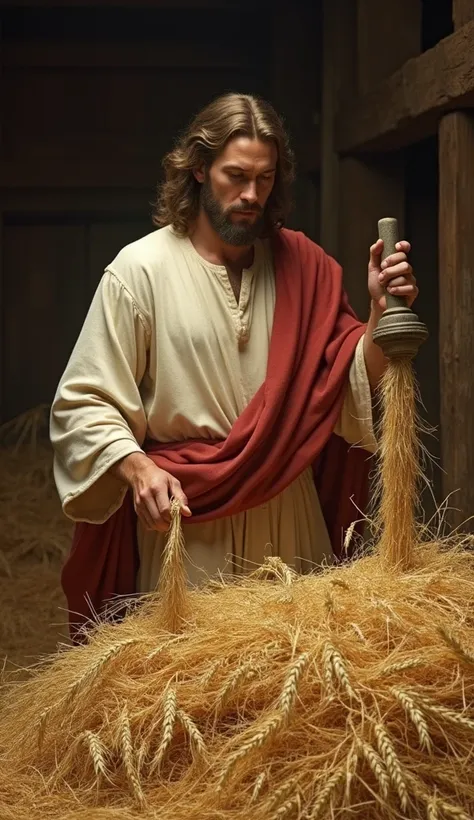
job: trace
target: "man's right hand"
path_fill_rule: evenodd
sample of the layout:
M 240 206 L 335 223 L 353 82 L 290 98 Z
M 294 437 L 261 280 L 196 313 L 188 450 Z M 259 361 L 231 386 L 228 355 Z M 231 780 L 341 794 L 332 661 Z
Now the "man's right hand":
M 132 489 L 135 510 L 139 519 L 148 530 L 168 531 L 171 519 L 171 498 L 175 498 L 181 503 L 183 516 L 188 517 L 192 515 L 187 499 L 182 489 L 180 482 L 167 472 L 157 467 L 152 460 L 142 453 L 132 453 L 119 461 L 110 468 L 110 473 L 120 480 L 126 483 Z

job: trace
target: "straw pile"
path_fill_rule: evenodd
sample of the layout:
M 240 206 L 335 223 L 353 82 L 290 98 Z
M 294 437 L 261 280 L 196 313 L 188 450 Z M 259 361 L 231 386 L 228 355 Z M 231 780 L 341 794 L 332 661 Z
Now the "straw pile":
M 23 665 L 39 655 L 53 651 L 56 647 L 57 631 L 51 624 L 66 623 L 65 602 L 59 582 L 60 569 L 71 543 L 71 523 L 62 514 L 52 475 L 52 452 L 46 437 L 49 408 L 41 405 L 0 428 L 0 662 L 6 656 L 11 663 Z M 61 627 L 62 634 L 68 631 Z
M 380 819 L 413 818 L 470 820 L 474 815 L 474 555 L 459 541 L 410 542 L 408 558 L 391 537 L 387 522 L 381 537 L 385 548 L 350 564 L 300 576 L 274 557 L 250 576 L 211 582 L 203 590 L 186 590 L 179 511 L 175 506 L 160 589 L 142 605 L 134 605 L 122 623 L 96 625 L 87 644 L 60 652 L 28 680 L 6 694 L 0 716 L 0 817 L 4 820 L 124 820 L 143 818 L 166 820 L 268 820 L 338 818 Z M 393 535 L 400 525 L 392 515 Z
M 21 686 L 5 706 L 0 722 L 0 812 L 1 820 L 155 818 L 179 820 L 193 816 L 204 820 L 257 818 L 335 817 L 382 818 L 416 817 L 468 819 L 474 811 L 474 556 L 469 551 L 430 544 L 417 548 L 413 570 L 403 575 L 388 572 L 378 555 L 313 576 L 299 577 L 275 559 L 266 565 L 267 579 L 256 577 L 220 583 L 189 593 L 190 618 L 176 634 L 163 627 L 166 606 L 154 597 L 121 624 L 100 626 L 89 644 L 57 655 L 50 666 Z

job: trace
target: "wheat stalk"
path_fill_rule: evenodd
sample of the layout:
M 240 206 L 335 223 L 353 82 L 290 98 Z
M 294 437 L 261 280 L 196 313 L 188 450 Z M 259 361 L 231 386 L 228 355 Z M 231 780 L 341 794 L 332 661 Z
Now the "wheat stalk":
M 349 803 L 350 796 L 350 792 L 352 781 L 356 773 L 359 763 L 359 754 L 357 748 L 357 743 L 356 740 L 353 744 L 350 754 L 348 755 L 347 770 L 347 775 L 345 793 L 346 799 Z
M 107 771 L 105 761 L 105 750 L 97 734 L 88 730 L 83 733 L 82 738 L 87 744 L 93 763 L 95 773 L 98 778 L 100 775 L 107 776 Z
M 440 797 L 430 794 L 424 785 L 417 779 L 411 775 L 407 775 L 416 795 L 423 800 L 426 806 L 427 820 L 439 820 L 440 816 L 438 809 L 442 812 L 444 816 L 456 820 L 471 820 L 470 815 L 467 815 L 461 807 L 452 805 Z M 448 779 L 449 784 L 452 785 L 451 779 Z
M 350 625 L 356 634 L 363 643 L 367 643 L 367 640 L 363 634 L 361 629 L 360 628 L 356 623 L 352 622 Z
M 472 820 L 472 816 L 467 814 L 461 807 L 454 806 L 439 798 L 438 803 L 440 808 L 448 818 L 453 818 L 453 820 Z
M 191 717 L 187 713 L 180 709 L 177 709 L 176 716 L 187 733 L 190 739 L 192 748 L 198 756 L 204 757 L 206 750 L 205 743 L 202 734 Z
M 474 653 L 462 645 L 460 641 L 444 627 L 442 626 L 437 629 L 439 633 L 445 642 L 455 653 L 462 661 L 472 665 L 474 664 Z
M 148 662 L 161 653 L 170 646 L 174 644 L 178 641 L 182 639 L 182 636 L 177 636 L 170 639 L 168 639 L 162 643 L 148 654 L 145 659 L 145 662 Z
M 296 778 L 290 778 L 289 780 L 282 784 L 279 788 L 272 792 L 270 796 L 266 802 L 264 807 L 266 811 L 273 809 L 274 807 L 287 799 L 290 793 L 294 791 L 297 784 Z
M 319 793 L 316 801 L 313 805 L 309 816 L 309 820 L 320 820 L 333 794 L 347 776 L 347 770 L 345 765 L 335 771 L 333 775 L 328 779 L 325 786 Z
M 401 806 L 403 811 L 406 811 L 408 803 L 408 791 L 399 759 L 390 737 L 389 736 L 382 724 L 376 724 L 375 729 L 375 733 L 379 752 L 384 763 L 390 779 L 399 796 Z
M 438 801 L 433 797 L 428 797 L 426 804 L 427 820 L 440 820 L 438 809 Z
M 44 741 L 46 730 L 48 716 L 54 707 L 52 705 L 46 709 L 42 711 L 40 715 L 37 723 L 38 731 L 38 747 L 39 751 L 41 751 Z
M 150 774 L 159 768 L 166 752 L 173 738 L 174 730 L 177 714 L 177 706 L 176 691 L 170 687 L 167 691 L 165 695 L 163 707 L 163 729 L 162 738 L 158 749 L 150 767 Z
M 280 806 L 271 816 L 270 820 L 281 820 L 300 808 L 301 800 L 299 795 L 295 795 Z
M 241 664 L 234 670 L 231 673 L 224 682 L 224 684 L 217 696 L 216 711 L 218 711 L 225 703 L 231 694 L 234 692 L 238 685 L 244 681 L 256 676 L 258 671 L 254 664 L 255 664 L 255 659 L 253 657 Z
M 38 744 L 40 750 L 43 744 L 46 731 L 47 720 L 51 712 L 65 702 L 76 695 L 82 686 L 90 679 L 94 679 L 99 673 L 105 664 L 113 657 L 124 647 L 139 642 L 138 638 L 130 638 L 125 640 L 114 643 L 97 658 L 94 663 L 90 666 L 75 680 L 68 686 L 64 695 L 59 701 L 43 710 L 40 715 L 37 722 L 38 734 Z
M 264 564 L 256 569 L 251 575 L 256 578 L 272 574 L 284 584 L 288 586 L 292 585 L 295 574 L 281 558 L 277 556 L 266 556 L 264 560 Z
M 129 783 L 132 789 L 133 794 L 140 806 L 144 806 L 145 800 L 135 765 L 134 758 L 131 730 L 128 714 L 127 707 L 125 706 L 120 717 L 120 743 L 125 770 Z
M 346 553 L 348 552 L 352 539 L 356 523 L 354 520 L 349 526 L 346 531 L 343 544 L 344 549 Z
M 397 673 L 410 669 L 417 668 L 424 665 L 424 661 L 420 659 L 408 659 L 408 660 L 395 663 L 385 666 L 382 670 L 381 674 L 385 676 L 390 674 Z
M 328 653 L 326 657 L 330 659 L 330 665 L 335 676 L 342 687 L 351 698 L 356 698 L 356 695 L 350 683 L 348 675 L 342 655 L 331 643 L 327 642 L 325 650 Z
M 229 776 L 237 763 L 257 749 L 260 749 L 280 728 L 284 720 L 284 716 L 281 712 L 269 717 L 262 723 L 258 729 L 253 732 L 247 740 L 243 742 L 239 749 L 229 757 L 226 765 L 219 776 L 217 788 L 220 792 Z
M 257 801 L 259 797 L 267 776 L 266 772 L 262 772 L 257 776 L 249 803 L 252 805 Z
M 422 708 L 427 711 L 437 715 L 449 722 L 466 727 L 472 731 L 474 731 L 474 720 L 464 716 L 464 715 L 434 702 L 414 690 L 406 689 L 409 695 L 415 699 L 417 699 Z
M 379 786 L 381 795 L 385 800 L 387 799 L 390 786 L 390 781 L 384 764 L 381 758 L 374 748 L 368 743 L 364 741 L 358 740 L 357 745 L 375 777 Z
M 86 669 L 76 680 L 71 683 L 67 689 L 63 701 L 75 696 L 83 685 L 87 682 L 91 683 L 101 671 L 105 664 L 120 652 L 125 647 L 136 643 L 140 640 L 136 638 L 131 638 L 121 641 L 115 642 L 101 653 L 91 666 Z
M 299 655 L 292 665 L 286 676 L 281 694 L 279 700 L 278 705 L 286 719 L 294 705 L 296 698 L 298 689 L 298 685 L 304 670 L 309 662 L 309 656 L 306 652 Z
M 466 717 L 462 714 L 449 709 L 440 705 L 422 702 L 425 709 L 440 716 L 449 722 L 455 723 L 474 731 L 474 720 Z
M 158 585 L 158 590 L 162 600 L 162 615 L 163 625 L 169 631 L 173 633 L 179 632 L 184 626 L 190 614 L 185 558 L 186 554 L 184 538 L 181 523 L 181 507 L 180 502 L 173 498 L 170 505 L 171 517 L 171 522 L 164 552 L 162 565 Z
M 396 687 L 392 687 L 391 692 L 397 700 L 403 707 L 409 716 L 412 722 L 417 729 L 421 747 L 430 753 L 431 747 L 431 742 L 427 723 L 422 712 L 412 697 L 402 690 Z
M 218 659 L 212 663 L 202 677 L 201 682 L 203 687 L 205 687 L 209 684 L 217 670 L 224 665 L 224 661 L 222 659 Z
M 326 693 L 329 699 L 334 698 L 335 692 L 333 678 L 332 653 L 332 648 L 329 643 L 325 643 L 323 650 L 323 676 Z

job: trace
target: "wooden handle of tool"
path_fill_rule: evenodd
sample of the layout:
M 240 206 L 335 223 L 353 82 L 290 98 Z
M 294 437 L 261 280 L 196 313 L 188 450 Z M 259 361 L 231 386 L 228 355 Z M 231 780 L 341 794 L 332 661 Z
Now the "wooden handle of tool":
M 382 254 L 382 261 L 388 256 L 396 252 L 396 244 L 399 240 L 398 227 L 398 222 L 396 218 L 390 217 L 379 219 L 378 225 L 379 238 L 384 241 L 384 248 Z M 406 307 L 406 301 L 405 297 L 392 295 L 386 292 L 386 298 L 387 308 L 402 307 Z

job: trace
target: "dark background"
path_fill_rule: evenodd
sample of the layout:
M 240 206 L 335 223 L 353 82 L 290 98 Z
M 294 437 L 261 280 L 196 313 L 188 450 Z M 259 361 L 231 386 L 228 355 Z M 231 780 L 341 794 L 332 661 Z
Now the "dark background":
M 294 213 L 289 224 L 320 240 L 321 10 L 319 1 L 239 3 L 232 0 L 160 0 L 127 4 L 76 2 L 53 5 L 45 2 L 0 3 L 1 36 L 0 227 L 1 250 L 0 373 L 2 422 L 41 403 L 50 403 L 103 268 L 125 244 L 152 230 L 151 205 L 160 176 L 162 158 L 194 113 L 216 95 L 230 90 L 262 94 L 278 108 L 288 126 L 298 163 Z M 430 340 L 419 353 L 418 366 L 427 416 L 432 424 L 439 424 L 437 202 L 438 178 L 436 137 L 405 149 L 402 156 L 406 179 L 406 235 L 413 243 L 412 261 L 423 289 L 418 309 L 431 330 Z M 430 48 L 453 30 L 450 1 L 428 0 L 423 5 L 422 50 Z M 360 291 L 365 301 L 366 275 L 361 269 Z M 395 42 L 374 47 L 397 48 Z

